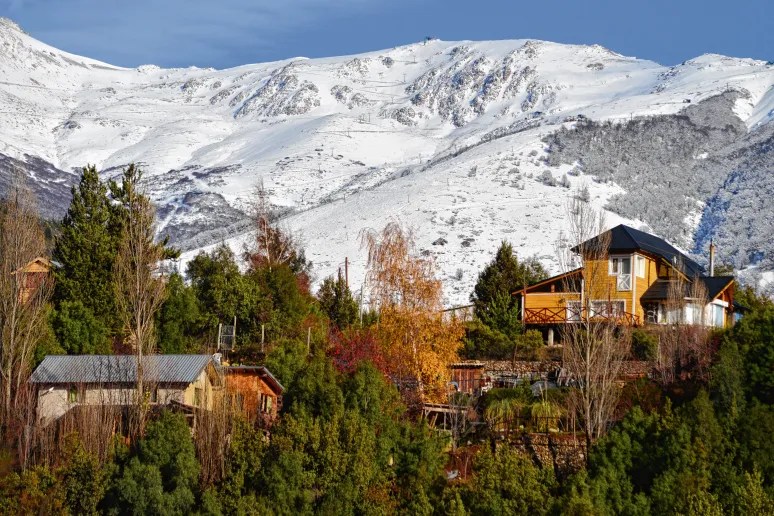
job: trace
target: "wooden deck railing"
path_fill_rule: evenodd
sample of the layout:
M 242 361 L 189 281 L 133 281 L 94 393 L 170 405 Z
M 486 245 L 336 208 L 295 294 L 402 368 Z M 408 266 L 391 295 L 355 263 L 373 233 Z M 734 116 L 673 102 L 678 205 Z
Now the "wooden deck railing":
M 591 309 L 577 309 L 561 307 L 555 308 L 525 308 L 524 313 L 524 324 L 535 324 L 539 325 L 573 323 L 577 323 L 587 319 L 587 317 L 594 322 L 606 321 L 620 325 L 635 326 L 640 326 L 640 321 L 638 315 L 626 312 L 621 312 L 607 313 L 603 311 Z M 592 312 L 588 315 L 589 310 Z

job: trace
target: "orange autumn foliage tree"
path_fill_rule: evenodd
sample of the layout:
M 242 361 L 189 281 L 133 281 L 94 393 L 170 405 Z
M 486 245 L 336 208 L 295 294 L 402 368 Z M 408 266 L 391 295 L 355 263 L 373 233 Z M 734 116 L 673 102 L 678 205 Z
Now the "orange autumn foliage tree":
M 389 374 L 399 386 L 416 394 L 419 402 L 445 400 L 450 379 L 449 364 L 458 360 L 458 351 L 464 331 L 462 322 L 453 318 L 445 317 L 443 313 L 441 282 L 435 277 L 435 266 L 432 260 L 415 254 L 413 233 L 396 222 L 390 222 L 381 232 L 367 231 L 362 234 L 362 244 L 368 251 L 367 279 L 373 304 L 378 308 L 380 313 L 377 334 L 386 361 Z

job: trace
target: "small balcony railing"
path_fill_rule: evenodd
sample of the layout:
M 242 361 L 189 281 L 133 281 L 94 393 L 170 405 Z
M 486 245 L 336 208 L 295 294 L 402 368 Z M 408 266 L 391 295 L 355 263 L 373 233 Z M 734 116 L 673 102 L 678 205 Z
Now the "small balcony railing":
M 555 308 L 525 308 L 524 313 L 524 324 L 553 324 L 576 323 L 588 320 L 595 322 L 605 321 L 620 325 L 635 326 L 640 326 L 639 316 L 624 311 L 591 309 L 584 309 L 573 307 L 557 307 Z

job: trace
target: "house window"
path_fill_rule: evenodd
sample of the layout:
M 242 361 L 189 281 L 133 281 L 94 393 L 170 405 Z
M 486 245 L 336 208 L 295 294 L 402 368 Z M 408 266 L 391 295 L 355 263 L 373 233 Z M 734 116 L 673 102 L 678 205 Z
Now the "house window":
M 627 274 L 631 274 L 631 258 L 627 256 L 626 257 L 621 256 L 617 257 L 611 257 L 609 265 L 610 273 L 612 275 Z
M 629 291 L 632 289 L 631 260 L 631 256 L 610 257 L 609 269 L 610 274 L 617 277 L 616 284 L 616 290 L 621 291 Z
M 636 273 L 638 277 L 642 278 L 646 278 L 646 259 L 642 256 L 637 255 L 635 258 L 636 262 Z
M 68 391 L 68 402 L 71 403 L 77 403 L 79 400 L 78 392 L 78 388 L 74 386 L 71 386 Z
M 591 301 L 590 311 L 591 309 L 591 317 L 604 317 L 604 318 L 621 316 L 625 311 L 625 301 L 619 300 L 613 300 L 611 301 Z
M 685 307 L 685 322 L 688 324 L 702 324 L 702 312 L 701 305 L 694 302 L 689 302 Z
M 678 324 L 683 322 L 682 318 L 683 312 L 682 308 L 678 306 L 673 306 L 665 304 L 660 304 L 659 309 L 659 313 L 658 322 L 664 324 Z
M 659 318 L 660 308 L 659 303 L 647 303 L 643 305 L 645 313 L 646 322 L 654 324 L 660 322 Z
M 202 389 L 200 388 L 195 388 L 194 395 L 194 405 L 198 407 L 201 406 L 202 400 Z
M 711 321 L 713 326 L 718 327 L 723 327 L 725 319 L 724 315 L 725 309 L 721 305 L 711 304 Z

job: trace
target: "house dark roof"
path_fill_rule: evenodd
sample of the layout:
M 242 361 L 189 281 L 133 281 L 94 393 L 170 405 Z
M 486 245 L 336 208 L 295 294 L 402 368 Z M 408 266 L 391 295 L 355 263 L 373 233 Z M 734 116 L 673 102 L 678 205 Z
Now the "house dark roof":
M 700 279 L 704 284 L 709 299 L 713 299 L 719 295 L 729 284 L 733 282 L 735 278 L 732 276 L 713 276 L 711 277 L 701 277 Z
M 734 276 L 715 276 L 713 277 L 701 277 L 697 279 L 704 284 L 703 285 L 707 292 L 708 301 L 714 299 L 734 280 Z M 655 282 L 645 291 L 641 297 L 641 301 L 659 301 L 668 299 L 670 286 L 675 280 L 664 280 L 660 279 Z M 691 297 L 692 293 L 692 287 L 690 282 L 683 282 L 683 297 Z
M 46 384 L 97 383 L 135 383 L 137 379 L 137 359 L 135 355 L 48 355 L 30 376 L 30 383 Z M 191 383 L 195 381 L 206 366 L 211 363 L 220 368 L 210 355 L 151 355 L 143 358 L 145 377 L 148 381 L 159 383 Z
M 610 236 L 610 243 L 608 251 L 612 253 L 627 253 L 635 251 L 643 251 L 661 257 L 675 266 L 688 277 L 700 276 L 702 272 L 701 266 L 689 258 L 663 239 L 622 224 L 609 230 Z M 598 241 L 601 236 L 596 236 L 573 248 L 572 251 L 577 253 L 581 247 L 591 247 Z

